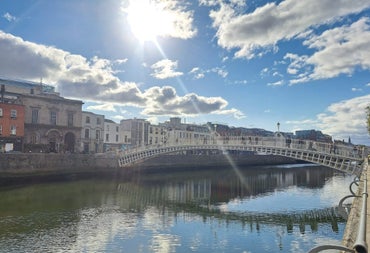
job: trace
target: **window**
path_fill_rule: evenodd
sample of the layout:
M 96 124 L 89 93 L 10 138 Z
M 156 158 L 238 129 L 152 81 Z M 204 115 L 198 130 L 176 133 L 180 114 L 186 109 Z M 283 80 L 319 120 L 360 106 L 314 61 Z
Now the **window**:
M 11 125 L 10 131 L 10 135 L 16 135 L 16 126 L 15 125 Z
M 106 142 L 110 141 L 109 140 L 109 134 L 106 134 Z
M 57 119 L 57 115 L 56 111 L 51 111 L 50 114 L 50 124 L 52 125 L 56 125 Z
M 3 110 L 4 109 L 0 108 L 0 117 L 4 116 L 3 115 Z
M 116 136 L 116 142 L 120 141 L 119 140 L 119 136 L 117 134 Z
M 37 124 L 38 122 L 38 114 L 39 110 L 37 109 L 32 109 L 32 117 L 31 121 L 33 124 Z
M 85 138 L 88 139 L 90 134 L 89 133 L 89 129 L 85 129 Z
M 99 140 L 100 138 L 100 130 L 96 130 L 96 140 Z
M 11 109 L 11 114 L 10 115 L 12 119 L 16 119 L 17 117 L 17 110 L 13 109 Z
M 101 118 L 97 118 L 97 122 L 96 120 L 97 125 L 100 125 L 101 123 Z
M 120 127 L 116 126 L 116 132 L 119 132 L 119 128 Z
M 30 140 L 31 144 L 37 144 L 37 137 L 34 133 L 31 137 L 31 142 Z
M 67 117 L 67 125 L 68 127 L 72 127 L 74 122 L 72 121 L 74 121 L 74 117 L 73 112 L 68 112 Z
M 90 122 L 90 117 L 88 116 L 86 116 L 86 120 L 85 123 L 89 124 Z
M 2 135 L 2 125 L 0 125 L 0 135 Z
M 107 125 L 106 130 L 109 131 L 109 125 Z

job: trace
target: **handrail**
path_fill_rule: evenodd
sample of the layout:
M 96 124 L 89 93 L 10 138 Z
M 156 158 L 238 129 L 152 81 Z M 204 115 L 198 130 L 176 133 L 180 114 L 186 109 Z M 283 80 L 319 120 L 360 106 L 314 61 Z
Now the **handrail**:
M 202 149 L 211 150 L 217 149 L 227 153 L 228 150 L 252 151 L 259 154 L 278 155 L 292 158 L 323 165 L 349 174 L 360 175 L 363 167 L 363 157 L 355 156 L 348 152 L 342 151 L 349 151 L 348 147 L 341 149 L 338 146 L 335 152 L 331 152 L 328 148 L 328 144 L 316 142 L 312 145 L 315 149 L 308 149 L 305 145 L 297 146 L 293 141 L 287 146 L 285 143 L 278 139 L 266 138 L 261 137 L 257 140 L 250 143 L 244 139 L 230 137 L 226 140 L 219 138 L 215 140 L 203 143 L 178 142 L 176 144 L 168 142 L 155 145 L 150 145 L 131 148 L 119 151 L 116 153 L 118 161 L 119 167 L 126 167 L 139 161 L 155 156 L 167 153 L 188 150 L 198 150 Z
M 341 216 L 345 219 L 347 220 L 348 218 L 348 213 L 343 205 L 344 201 L 349 198 L 356 197 L 362 197 L 356 194 L 352 188 L 353 185 L 355 185 L 359 186 L 358 182 L 361 180 L 356 176 L 353 180 L 349 187 L 350 193 L 351 191 L 351 195 L 348 195 L 342 198 L 339 202 L 338 207 L 338 211 Z
M 352 194 L 345 197 L 339 202 L 341 206 L 344 200 L 350 197 L 362 197 L 362 203 L 360 217 L 357 234 L 355 242 L 352 249 L 348 247 L 340 245 L 320 245 L 315 247 L 311 249 L 308 253 L 317 253 L 326 250 L 333 249 L 340 250 L 345 252 L 362 253 L 368 253 L 368 249 L 366 241 L 366 234 L 367 212 L 367 200 L 368 196 L 367 187 L 367 172 L 366 174 L 368 164 L 365 162 L 366 169 L 364 169 L 363 178 L 363 190 L 361 195 L 355 195 L 352 189 L 352 185 L 357 183 L 359 181 L 355 178 L 350 186 L 350 190 Z
M 368 252 L 366 240 L 366 229 L 367 209 L 367 199 L 368 195 L 367 190 L 367 179 L 365 174 L 364 183 L 362 197 L 362 206 L 360 218 L 360 223 L 359 227 L 356 241 L 354 245 L 354 249 L 359 253 L 366 253 Z

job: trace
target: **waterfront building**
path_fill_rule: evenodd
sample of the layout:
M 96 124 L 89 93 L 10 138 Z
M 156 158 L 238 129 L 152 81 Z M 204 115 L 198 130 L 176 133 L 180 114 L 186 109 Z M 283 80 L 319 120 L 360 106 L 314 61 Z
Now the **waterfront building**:
M 295 138 L 300 139 L 310 140 L 315 141 L 332 143 L 332 138 L 330 135 L 324 134 L 320 131 L 316 130 L 311 129 L 313 130 L 299 130 L 295 132 Z
M 170 119 L 170 120 L 163 123 L 159 123 L 159 126 L 162 126 L 169 130 L 173 130 L 174 129 L 178 130 L 182 129 L 182 127 L 181 118 L 177 117 L 173 117 L 171 118 Z
M 83 153 L 99 153 L 103 152 L 104 134 L 104 125 L 105 117 L 104 115 L 96 114 L 91 112 L 83 111 L 82 114 L 82 123 L 81 140 Z
M 53 86 L 43 84 L 42 82 L 38 83 L 29 81 L 0 78 L 0 85 L 3 85 L 5 92 L 12 93 L 19 97 L 20 102 L 24 107 L 24 130 L 23 147 L 25 152 L 77 152 L 81 151 L 80 139 L 81 133 L 82 101 L 78 100 L 67 99 L 60 96 Z
M 80 143 L 82 114 L 82 101 L 68 99 L 61 97 L 56 93 L 44 93 L 40 94 L 22 94 L 21 97 L 22 101 L 25 106 L 25 152 L 82 152 Z
M 121 150 L 122 143 L 120 141 L 120 124 L 108 119 L 104 119 L 104 139 L 103 150 L 104 152 Z
M 133 119 L 125 119 L 120 121 L 121 131 L 127 134 L 129 134 L 126 139 L 130 139 L 129 145 L 132 147 L 140 147 L 145 146 L 149 144 L 149 130 L 150 122 L 144 119 L 139 119 L 135 118 Z
M 166 138 L 168 143 L 173 145 L 177 145 L 178 143 L 185 144 L 199 145 L 206 144 L 210 144 L 214 142 L 214 138 L 215 136 L 209 131 L 204 131 L 204 128 L 200 128 L 199 127 L 200 131 L 195 131 L 199 129 L 193 129 L 189 128 L 184 130 L 178 129 L 171 129 L 167 131 L 167 138 Z
M 3 85 L 1 86 L 0 109 L 0 152 L 23 151 L 24 125 L 25 110 L 19 98 L 19 95 L 5 92 L 5 86 Z
M 148 140 L 149 140 L 148 144 L 151 145 L 162 145 L 167 143 L 167 129 L 163 126 L 158 125 L 154 125 L 150 124 L 149 127 Z
M 0 85 L 4 86 L 6 91 L 15 94 L 33 94 L 52 93 L 56 93 L 55 91 L 55 87 L 53 86 L 42 83 L 42 81 L 38 83 L 36 82 L 29 81 L 23 80 L 12 79 L 1 77 L 0 78 Z

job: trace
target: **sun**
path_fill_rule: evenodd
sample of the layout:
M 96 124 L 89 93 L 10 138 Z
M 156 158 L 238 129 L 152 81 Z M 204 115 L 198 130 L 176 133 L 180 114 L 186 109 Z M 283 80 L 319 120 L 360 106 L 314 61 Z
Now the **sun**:
M 149 41 L 155 41 L 159 36 L 164 37 L 170 35 L 173 30 L 174 18 L 172 13 L 166 8 L 165 1 L 145 0 L 131 0 L 128 7 L 124 10 L 127 14 L 127 19 L 130 26 L 132 32 L 135 37 L 142 42 Z

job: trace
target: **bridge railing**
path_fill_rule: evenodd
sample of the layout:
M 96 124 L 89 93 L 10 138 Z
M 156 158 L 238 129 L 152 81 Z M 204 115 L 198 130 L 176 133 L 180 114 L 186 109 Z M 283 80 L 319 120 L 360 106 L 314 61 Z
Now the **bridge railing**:
M 214 135 L 210 138 L 205 139 L 193 138 L 171 140 L 165 143 L 159 144 L 136 147 L 124 150 L 120 152 L 120 155 L 136 152 L 144 151 L 150 149 L 162 147 L 168 147 L 175 146 L 173 147 L 186 146 L 201 146 L 216 145 L 222 149 L 226 149 L 231 146 L 260 147 L 266 147 L 298 150 L 314 152 L 322 154 L 327 154 L 360 159 L 364 158 L 366 154 L 364 148 L 351 145 L 337 144 L 307 140 L 293 139 L 288 139 L 276 137 L 246 136 L 226 136 Z

